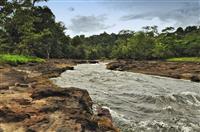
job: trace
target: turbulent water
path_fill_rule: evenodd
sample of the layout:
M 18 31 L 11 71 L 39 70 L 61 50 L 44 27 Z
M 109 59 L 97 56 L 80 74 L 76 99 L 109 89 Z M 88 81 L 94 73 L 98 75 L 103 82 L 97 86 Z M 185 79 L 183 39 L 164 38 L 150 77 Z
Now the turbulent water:
M 52 79 L 56 84 L 62 87 L 66 87 L 70 86 L 77 87 L 88 90 L 93 100 L 96 104 L 104 106 L 110 109 L 115 122 L 120 127 L 123 132 L 141 131 L 150 132 L 154 132 L 158 131 L 165 132 L 200 132 L 200 83 L 196 83 L 184 80 L 180 80 L 174 79 L 155 76 L 145 75 L 136 73 L 115 71 L 107 70 L 105 64 L 101 63 L 102 64 L 81 64 L 75 67 L 75 70 L 71 71 L 67 71 L 63 73 L 60 77 Z

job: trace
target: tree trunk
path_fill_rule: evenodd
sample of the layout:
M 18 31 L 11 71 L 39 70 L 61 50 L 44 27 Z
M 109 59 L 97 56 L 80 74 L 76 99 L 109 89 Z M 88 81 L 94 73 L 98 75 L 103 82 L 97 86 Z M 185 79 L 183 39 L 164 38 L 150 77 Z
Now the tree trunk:
M 50 54 L 48 49 L 47 51 L 47 59 L 51 58 L 50 57 Z

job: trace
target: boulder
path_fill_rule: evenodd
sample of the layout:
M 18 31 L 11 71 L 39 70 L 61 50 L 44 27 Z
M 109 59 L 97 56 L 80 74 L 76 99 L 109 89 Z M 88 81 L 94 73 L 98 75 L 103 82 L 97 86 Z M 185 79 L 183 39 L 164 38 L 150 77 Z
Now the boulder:
M 88 60 L 88 63 L 93 64 L 99 63 L 99 61 L 97 60 Z
M 108 69 L 111 70 L 120 70 L 121 71 L 125 69 L 126 68 L 126 64 L 123 62 L 112 62 L 106 65 L 107 70 Z
M 200 82 L 200 75 L 198 76 L 199 75 L 194 75 L 191 77 L 191 81 L 196 82 Z
M 110 111 L 108 109 L 100 107 L 98 107 L 97 110 L 97 115 L 100 117 L 106 117 L 110 119 L 111 121 L 112 119 L 112 117 Z

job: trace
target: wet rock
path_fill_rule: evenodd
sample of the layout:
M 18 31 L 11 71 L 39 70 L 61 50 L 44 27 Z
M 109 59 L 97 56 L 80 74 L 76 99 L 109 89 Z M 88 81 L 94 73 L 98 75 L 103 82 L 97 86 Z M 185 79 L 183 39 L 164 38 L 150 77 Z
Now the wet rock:
M 81 64 L 88 63 L 92 64 L 99 63 L 99 61 L 97 60 L 73 60 L 73 62 L 75 62 L 77 64 Z
M 99 61 L 95 60 L 88 60 L 88 63 L 92 64 L 99 63 Z
M 117 128 L 113 126 L 112 120 L 106 117 L 100 117 L 98 120 L 98 126 L 104 131 L 108 131 L 119 132 L 121 131 Z
M 62 68 L 56 67 L 57 68 L 53 67 L 48 67 L 43 69 L 45 70 L 42 70 L 43 75 L 44 75 L 48 78 L 52 78 L 60 76 L 59 75 L 67 70 L 74 70 L 74 67 L 70 66 L 65 66 L 67 67 L 60 67 Z
M 112 117 L 110 111 L 108 109 L 100 107 L 98 107 L 97 110 L 97 115 L 100 117 L 106 117 L 112 120 Z
M 66 71 L 67 70 L 73 70 L 75 68 L 71 67 L 67 66 L 68 67 L 60 68 L 51 68 L 47 70 L 49 71 L 44 71 L 44 73 L 56 73 L 60 74 Z
M 50 97 L 56 97 L 54 96 L 63 97 L 69 97 L 70 96 L 68 92 L 68 90 L 64 89 L 56 89 L 52 88 L 48 88 L 46 89 L 37 89 L 32 93 L 31 98 L 36 99 L 40 99 Z
M 62 70 L 66 71 L 67 70 L 74 70 L 74 67 L 70 66 L 68 66 L 62 69 Z
M 109 109 L 101 107 L 97 107 L 96 110 L 97 117 L 95 118 L 94 119 L 94 120 L 98 126 L 100 128 L 104 131 L 119 132 L 121 131 L 113 125 L 111 114 L 109 110 Z
M 121 63 L 115 62 L 113 62 L 106 65 L 106 67 L 107 69 L 112 70 L 117 70 L 121 71 L 125 69 L 126 67 L 126 66 L 125 62 L 119 62 Z
M 74 60 L 73 62 L 77 63 L 75 64 L 80 64 L 87 63 L 87 60 Z
M 177 79 L 181 79 L 181 75 L 179 74 L 174 73 L 176 74 L 172 74 L 168 77 L 172 77 Z
M 10 109 L 6 107 L 4 107 L 0 109 L 0 122 L 19 122 L 25 120 L 26 118 L 30 118 L 30 116 L 28 114 L 24 113 L 19 113 L 15 112 Z
M 200 76 L 196 75 L 194 75 L 191 77 L 191 81 L 196 82 L 200 82 Z

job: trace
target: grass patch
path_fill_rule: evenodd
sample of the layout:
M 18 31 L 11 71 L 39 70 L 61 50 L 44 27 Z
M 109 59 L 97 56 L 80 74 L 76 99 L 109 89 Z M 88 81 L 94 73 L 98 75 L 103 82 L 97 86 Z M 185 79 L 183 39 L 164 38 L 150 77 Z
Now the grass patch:
M 4 55 L 0 55 L 0 63 L 13 64 L 11 65 L 24 64 L 30 62 L 38 62 L 36 63 L 44 62 L 45 60 L 40 58 L 28 56 L 18 55 L 2 54 Z
M 181 57 L 179 58 L 173 58 L 167 59 L 167 61 L 180 62 L 200 62 L 200 57 Z

